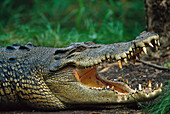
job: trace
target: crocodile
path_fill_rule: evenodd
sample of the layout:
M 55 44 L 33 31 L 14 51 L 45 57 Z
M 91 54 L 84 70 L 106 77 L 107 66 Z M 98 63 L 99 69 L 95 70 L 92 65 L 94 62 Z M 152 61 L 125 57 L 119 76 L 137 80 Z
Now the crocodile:
M 62 48 L 40 47 L 36 47 L 30 42 L 25 45 L 21 45 L 17 43 L 4 47 L 0 47 L 0 106 L 1 108 L 22 106 L 31 107 L 35 109 L 42 110 L 55 110 L 70 109 L 78 107 L 104 107 L 121 104 L 134 104 L 132 103 L 147 101 L 156 98 L 162 91 L 162 84 L 157 84 L 153 88 L 150 80 L 147 87 L 143 88 L 140 83 L 138 89 L 132 89 L 128 83 L 110 80 L 107 79 L 98 72 L 97 67 L 105 63 L 109 63 L 114 61 L 118 61 L 119 68 L 122 68 L 122 62 L 126 62 L 132 59 L 135 64 L 136 57 L 140 57 L 140 53 L 147 53 L 147 48 L 153 48 L 157 50 L 159 45 L 159 35 L 155 33 L 149 32 L 142 32 L 136 39 L 128 42 L 124 42 L 111 44 L 96 44 L 92 42 L 71 43 L 68 47 Z

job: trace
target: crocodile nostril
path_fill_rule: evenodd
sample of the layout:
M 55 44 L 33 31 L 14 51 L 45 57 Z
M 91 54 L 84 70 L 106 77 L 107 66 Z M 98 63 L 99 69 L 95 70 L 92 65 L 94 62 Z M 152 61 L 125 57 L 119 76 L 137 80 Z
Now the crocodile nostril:
M 17 58 L 18 57 L 9 57 L 8 60 L 8 62 L 12 63 L 16 62 Z
M 25 45 L 32 47 L 35 47 L 33 43 L 29 42 Z

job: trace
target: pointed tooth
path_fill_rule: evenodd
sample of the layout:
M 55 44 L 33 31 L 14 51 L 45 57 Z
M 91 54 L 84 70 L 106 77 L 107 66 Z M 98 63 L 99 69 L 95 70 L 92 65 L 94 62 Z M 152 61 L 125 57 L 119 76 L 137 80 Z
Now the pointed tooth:
M 142 48 L 144 53 L 147 55 L 147 52 L 146 47 L 144 47 Z
M 129 60 L 131 57 L 129 54 L 128 56 Z
M 118 60 L 118 64 L 120 68 L 121 70 L 122 68 L 122 61 L 120 60 Z
M 159 86 L 157 82 L 155 87 L 157 90 Z
M 114 86 L 113 85 L 111 89 L 114 90 Z
M 154 47 L 150 41 L 149 46 Z
M 163 84 L 161 82 L 160 86 L 162 89 Z
M 158 51 L 158 47 L 155 45 L 154 47 L 156 51 Z
M 124 62 L 127 64 L 128 63 L 127 58 L 124 58 Z
M 142 87 L 140 83 L 139 86 L 139 91 L 142 91 Z
M 124 58 L 127 56 L 126 53 L 122 53 L 121 57 Z
M 109 58 L 110 60 L 110 55 L 109 54 L 106 55 L 108 60 Z
M 132 51 L 132 48 L 130 46 L 129 51 Z
M 128 79 L 127 80 L 126 78 L 125 83 L 128 84 Z
M 158 44 L 157 42 L 158 46 L 160 46 L 160 44 L 159 40 L 157 40 Z
M 149 82 L 148 87 L 151 88 L 152 86 L 150 79 Z

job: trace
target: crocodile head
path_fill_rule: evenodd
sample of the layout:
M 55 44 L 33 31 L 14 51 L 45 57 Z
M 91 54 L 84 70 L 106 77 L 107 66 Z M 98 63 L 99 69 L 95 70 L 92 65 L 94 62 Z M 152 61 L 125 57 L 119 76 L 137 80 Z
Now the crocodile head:
M 57 48 L 54 55 L 55 59 L 49 67 L 50 72 L 55 74 L 50 77 L 46 78 L 46 83 L 55 95 L 57 97 L 63 102 L 67 104 L 81 104 L 85 105 L 92 104 L 114 104 L 121 103 L 119 104 L 126 103 L 134 103 L 137 101 L 146 101 L 154 98 L 158 96 L 161 92 L 161 87 L 157 85 L 153 90 L 150 80 L 148 86 L 144 89 L 140 83 L 139 88 L 135 90 L 130 87 L 127 83 L 121 82 L 116 82 L 108 80 L 101 76 L 96 68 L 104 63 L 109 63 L 114 61 L 118 61 L 119 67 L 122 68 L 122 61 L 127 62 L 127 60 L 132 60 L 135 64 L 136 56 L 139 57 L 141 53 L 147 53 L 146 48 L 148 47 L 152 47 L 156 49 L 159 44 L 159 36 L 155 33 L 147 32 L 143 32 L 134 40 L 129 42 L 123 43 L 118 43 L 106 45 L 99 44 L 95 44 L 92 42 L 80 43 L 76 43 L 70 44 L 70 46 L 66 48 Z

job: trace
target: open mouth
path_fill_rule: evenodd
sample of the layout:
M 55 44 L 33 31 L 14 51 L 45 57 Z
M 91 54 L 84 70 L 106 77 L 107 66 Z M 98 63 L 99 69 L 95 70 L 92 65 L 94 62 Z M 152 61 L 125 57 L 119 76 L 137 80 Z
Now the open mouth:
M 115 90 L 121 93 L 125 93 L 132 92 L 133 90 L 129 88 L 127 84 L 120 82 L 116 82 L 110 81 L 100 77 L 97 71 L 97 69 L 95 66 L 94 68 L 78 69 L 75 71 L 75 76 L 78 81 L 92 89 L 100 89 L 98 90 L 106 89 L 110 89 L 114 91 Z
M 130 88 L 126 82 L 116 82 L 105 79 L 101 77 L 97 69 L 97 67 L 103 64 L 104 63 L 110 63 L 114 61 L 114 60 L 117 61 L 120 68 L 121 70 L 122 66 L 122 64 L 123 60 L 126 64 L 128 60 L 132 60 L 132 61 L 135 65 L 136 58 L 137 56 L 139 60 L 140 58 L 141 53 L 143 53 L 147 54 L 147 47 L 151 47 L 155 49 L 156 50 L 158 50 L 159 43 L 159 39 L 157 39 L 151 38 L 150 40 L 146 41 L 141 43 L 141 42 L 135 45 L 137 46 L 134 47 L 129 49 L 128 53 L 126 53 L 126 57 L 124 56 L 122 57 L 121 55 L 121 59 L 112 58 L 112 56 L 111 55 L 109 59 L 106 55 L 105 60 L 100 60 L 102 61 L 98 63 L 91 66 L 85 67 L 86 68 L 78 67 L 78 65 L 75 71 L 75 75 L 76 79 L 84 85 L 90 88 L 91 89 L 106 90 L 104 89 L 115 91 L 119 93 L 133 93 L 137 91 L 135 90 Z M 143 90 L 141 84 L 139 84 L 138 91 L 144 91 L 147 93 L 149 93 L 151 89 L 152 92 L 152 88 L 151 81 L 149 81 L 147 89 Z M 157 89 L 159 88 L 158 85 L 154 88 Z M 160 86 L 162 86 L 161 84 Z

